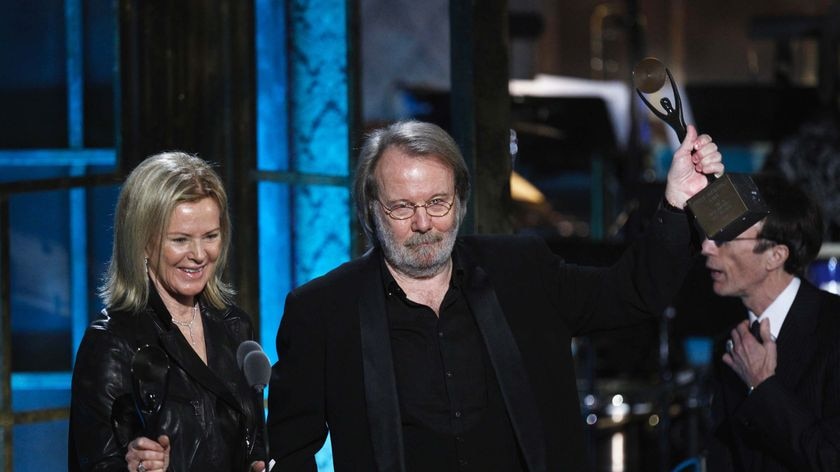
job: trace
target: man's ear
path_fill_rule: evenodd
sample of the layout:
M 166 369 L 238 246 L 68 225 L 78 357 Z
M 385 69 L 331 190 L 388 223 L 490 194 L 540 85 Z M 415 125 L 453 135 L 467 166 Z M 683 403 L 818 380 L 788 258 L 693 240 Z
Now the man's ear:
M 783 244 L 775 244 L 768 251 L 769 255 L 768 260 L 768 269 L 773 270 L 779 268 L 783 268 L 785 263 L 788 259 L 790 255 L 788 246 Z

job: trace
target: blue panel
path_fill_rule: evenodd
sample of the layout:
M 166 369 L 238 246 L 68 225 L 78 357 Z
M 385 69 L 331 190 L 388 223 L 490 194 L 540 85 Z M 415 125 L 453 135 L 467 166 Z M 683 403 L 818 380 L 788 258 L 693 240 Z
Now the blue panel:
M 13 446 L 14 450 L 13 463 L 13 470 L 22 471 L 67 470 L 68 420 L 19 425 L 13 427 Z
M 284 306 L 285 296 L 292 288 L 291 267 L 291 236 L 289 190 L 287 185 L 270 182 L 258 182 L 259 236 L 260 307 L 261 325 L 260 342 L 272 363 L 277 361 L 275 339 Z
M 71 372 L 41 373 L 12 373 L 12 407 L 14 412 L 28 411 L 49 408 L 65 408 L 70 406 L 70 392 Z
M 288 170 L 288 150 L 287 89 L 285 3 L 281 0 L 255 0 L 255 36 L 257 63 L 257 166 L 259 170 L 280 171 Z M 258 204 L 260 294 L 260 342 L 272 363 L 277 360 L 275 342 L 276 332 L 281 318 L 285 296 L 291 288 L 291 235 L 289 190 L 287 186 L 271 182 L 257 182 Z
M 316 462 L 319 472 L 331 472 L 334 470 L 333 465 L 333 458 L 331 444 L 331 440 L 329 434 L 328 435 L 324 445 L 321 450 L 319 450 L 315 457 Z
M 271 0 L 255 0 L 257 12 L 258 114 L 258 166 L 260 170 L 289 171 L 292 178 L 295 172 L 345 177 L 349 174 L 349 153 L 346 6 L 345 0 L 294 0 L 285 3 L 287 12 L 280 11 L 282 2 Z M 295 186 L 291 199 L 287 186 L 260 182 L 258 189 L 260 210 L 260 255 L 262 342 L 271 360 L 276 359 L 273 330 L 279 322 L 282 300 L 289 289 L 324 273 L 349 258 L 349 219 L 351 214 L 348 189 L 343 186 Z M 321 472 L 333 471 L 330 441 L 315 457 Z M 289 39 L 288 48 L 283 38 L 287 30 Z
M 279 171 L 288 170 L 289 164 L 288 150 L 287 89 L 286 79 L 287 73 L 285 3 L 281 0 L 255 0 L 256 22 L 255 26 L 257 66 L 257 166 L 259 170 Z M 260 293 L 260 342 L 272 363 L 277 361 L 275 339 L 282 313 L 285 296 L 291 288 L 291 235 L 289 190 L 287 186 L 271 182 L 258 182 L 258 206 Z
M 105 1 L 85 1 L 83 10 L 84 40 L 83 50 L 84 80 L 86 85 L 104 85 L 108 87 L 115 85 L 116 74 L 118 73 L 117 56 L 117 14 L 118 0 L 107 0 Z M 90 123 L 86 122 L 85 128 L 90 129 Z M 72 0 L 79 2 L 83 0 Z
M 114 149 L 107 148 L 95 149 L 90 148 L 81 150 L 57 149 L 26 149 L 16 150 L 0 149 L 0 166 L 54 167 L 65 166 L 102 166 L 98 173 L 112 171 L 116 163 L 116 153 Z
M 5 71 L 0 76 L 0 89 L 15 89 L 65 87 L 65 76 L 64 17 L 60 2 L 42 2 L 17 1 L 4 3 L 3 13 L 0 17 L 0 43 L 5 46 L 0 48 L 0 70 Z M 40 106 L 34 103 L 30 106 Z
M 688 336 L 683 341 L 683 345 L 687 363 L 694 368 L 708 367 L 712 360 L 713 350 L 713 339 L 710 337 Z
M 255 0 L 256 16 L 257 94 L 257 143 L 258 147 L 257 164 L 259 170 L 279 171 L 288 169 L 288 139 L 286 65 L 286 38 L 284 1 L 280 0 Z
M 69 190 L 69 220 L 70 224 L 69 239 L 69 250 L 71 270 L 70 278 L 71 290 L 71 350 L 73 359 L 80 343 L 86 327 L 89 312 L 88 305 L 89 290 L 88 285 L 88 253 L 87 216 L 87 190 L 83 188 L 74 188 Z M 72 176 L 84 174 L 84 166 L 76 166 L 71 171 Z
M 0 150 L 0 182 L 11 182 L 21 180 L 31 180 L 68 175 L 69 171 L 68 167 L 84 167 L 88 175 L 113 172 L 116 162 L 116 154 L 114 149 L 85 149 L 81 150 L 59 149 L 33 149 L 29 150 Z
M 312 185 L 295 189 L 295 269 L 296 284 L 302 284 L 333 269 L 340 263 L 348 260 L 350 255 L 349 240 L 350 215 L 349 206 L 349 190 L 342 187 L 318 186 Z
M 348 174 L 348 152 L 349 142 L 348 119 L 347 42 L 346 0 L 295 0 L 290 3 L 291 55 L 291 127 L 296 133 L 291 143 L 296 169 L 301 172 L 343 176 Z
M 67 103 L 68 147 L 76 149 L 83 147 L 83 137 L 84 133 L 83 126 L 83 107 L 84 101 L 83 90 L 83 74 L 82 39 L 83 35 L 82 22 L 82 4 L 80 0 L 65 0 L 65 31 L 66 45 Z
M 12 370 L 17 371 L 65 371 L 71 368 L 71 249 L 68 243 L 70 225 L 68 207 L 70 198 L 68 191 L 53 191 L 18 195 L 10 198 L 10 220 L 11 318 L 13 336 L 12 351 Z

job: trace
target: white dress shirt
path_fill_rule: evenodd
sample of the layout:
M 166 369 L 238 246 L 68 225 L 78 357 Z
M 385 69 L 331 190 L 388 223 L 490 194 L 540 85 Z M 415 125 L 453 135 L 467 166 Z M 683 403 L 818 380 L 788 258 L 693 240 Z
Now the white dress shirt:
M 766 309 L 759 317 L 750 310 L 749 315 L 750 323 L 757 320 L 769 319 L 771 334 L 774 340 L 777 339 L 784 322 L 801 284 L 801 280 L 797 277 L 794 277 L 787 286 Z

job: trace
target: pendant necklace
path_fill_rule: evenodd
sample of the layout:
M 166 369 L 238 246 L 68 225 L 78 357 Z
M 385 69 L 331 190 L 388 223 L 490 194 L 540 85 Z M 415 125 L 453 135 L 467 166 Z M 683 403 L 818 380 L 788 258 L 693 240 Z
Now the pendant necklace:
M 187 322 L 185 321 L 179 321 L 173 318 L 172 317 L 172 322 L 178 326 L 187 328 L 189 330 L 190 342 L 195 347 L 195 339 L 194 341 L 192 326 L 195 321 L 197 317 L 198 307 L 197 301 L 193 308 L 193 315 L 191 320 Z

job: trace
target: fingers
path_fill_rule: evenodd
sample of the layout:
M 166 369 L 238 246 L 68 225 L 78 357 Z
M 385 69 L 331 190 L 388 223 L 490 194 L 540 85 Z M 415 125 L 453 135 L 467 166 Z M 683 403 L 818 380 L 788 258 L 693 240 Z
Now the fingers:
M 686 135 L 685 137 L 674 154 L 674 159 L 685 160 L 689 159 L 689 158 L 694 151 L 694 147 L 697 136 L 697 132 L 693 125 L 688 125 Z
M 732 364 L 728 364 L 736 370 L 735 365 L 739 365 L 743 363 L 748 347 L 747 343 L 758 343 L 752 336 L 749 331 L 749 321 L 745 320 L 732 329 L 730 333 L 730 338 L 727 342 L 726 351 Z
M 768 341 L 775 343 L 775 337 L 771 333 L 770 322 L 769 318 L 766 318 L 760 322 L 760 332 L 762 340 Z
M 166 470 L 165 462 L 160 460 L 150 460 L 146 460 L 138 461 L 136 464 L 128 463 L 129 470 L 133 471 L 137 470 L 140 472 L 165 472 Z
M 733 358 L 731 354 L 732 353 L 726 352 L 722 357 L 723 362 L 728 366 L 734 370 L 736 370 L 736 366 Z
M 730 337 L 736 345 L 741 345 L 743 342 L 743 336 L 749 333 L 749 321 L 744 321 L 739 323 L 732 329 L 730 333 Z
M 129 471 L 135 471 L 139 469 L 142 472 L 165 471 L 168 466 L 169 438 L 166 435 L 158 437 L 158 442 L 145 437 L 135 438 L 129 445 L 125 458 Z
M 155 441 L 145 437 L 138 437 L 133 440 L 129 445 L 129 449 L 133 449 L 137 451 L 154 451 L 161 452 L 164 450 L 163 446 L 159 443 Z M 167 439 L 167 445 L 168 443 L 168 437 Z
M 251 468 L 250 467 L 251 472 L 261 472 L 265 470 L 266 468 L 265 462 L 261 461 L 256 461 L 252 463 Z
M 694 164 L 696 171 L 705 174 L 711 174 L 713 173 L 719 177 L 724 172 L 723 157 L 717 145 L 709 135 L 703 134 L 696 139 L 693 145 L 692 163 Z
M 771 333 L 769 320 L 764 319 L 760 324 L 761 336 L 765 341 L 762 345 L 749 331 L 750 320 L 744 320 L 731 330 L 731 337 L 726 346 L 726 352 L 722 357 L 723 362 L 731 368 L 741 379 L 746 385 L 755 387 L 771 376 L 775 374 L 776 364 L 776 343 Z
M 169 437 L 166 435 L 161 435 L 157 438 L 159 443 L 163 448 L 163 457 L 161 469 L 161 472 L 166 472 L 169 467 L 169 461 L 170 449 L 171 445 Z
M 746 372 L 746 361 L 744 357 L 745 353 L 743 344 L 741 342 L 742 337 L 737 329 L 733 329 L 732 332 L 733 339 L 727 340 L 726 353 L 722 356 L 722 360 L 727 366 L 733 370 L 740 379 L 746 383 L 748 383 Z
M 696 163 L 700 161 L 704 157 L 714 156 L 716 152 L 719 156 L 720 155 L 718 146 L 712 139 L 709 135 L 703 134 L 697 138 L 692 148 L 695 152 L 692 160 Z
M 692 125 L 687 125 L 686 130 L 686 135 L 682 142 L 680 147 L 685 149 L 685 151 L 690 152 L 694 149 L 695 142 L 697 139 L 697 132 L 696 128 Z
M 764 347 L 766 349 L 767 359 L 767 369 L 775 372 L 777 365 L 777 354 L 776 337 L 772 335 L 770 327 L 770 319 L 761 320 L 760 329 L 762 339 L 765 340 Z
M 127 461 L 128 470 L 135 471 L 139 470 L 141 472 L 144 470 L 148 472 L 165 471 L 167 466 L 164 460 L 148 458 L 136 458 Z

